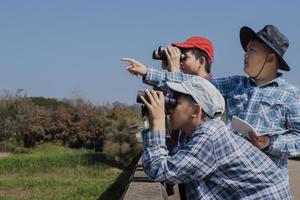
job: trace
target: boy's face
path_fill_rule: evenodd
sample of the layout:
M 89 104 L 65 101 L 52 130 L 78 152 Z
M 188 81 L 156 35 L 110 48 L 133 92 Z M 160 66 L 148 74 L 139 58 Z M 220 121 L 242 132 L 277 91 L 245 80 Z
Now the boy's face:
M 244 71 L 247 75 L 251 77 L 255 77 L 260 71 L 263 66 L 266 59 L 270 52 L 269 51 L 265 45 L 255 40 L 251 40 L 248 44 L 247 46 L 247 50 L 244 55 Z
M 178 95 L 176 99 L 177 99 L 177 103 L 175 107 L 168 110 L 170 115 L 170 120 L 171 126 L 173 130 L 184 130 L 185 128 L 186 127 L 190 125 L 192 118 L 192 117 L 194 110 L 194 106 L 192 102 L 191 102 L 183 96 L 182 95 Z
M 181 64 L 181 70 L 185 73 L 189 74 L 193 74 L 196 75 L 197 73 L 198 68 L 200 64 L 200 62 L 198 58 L 197 60 L 194 54 L 193 54 L 191 50 L 188 50 L 184 52 L 185 57 L 182 61 Z

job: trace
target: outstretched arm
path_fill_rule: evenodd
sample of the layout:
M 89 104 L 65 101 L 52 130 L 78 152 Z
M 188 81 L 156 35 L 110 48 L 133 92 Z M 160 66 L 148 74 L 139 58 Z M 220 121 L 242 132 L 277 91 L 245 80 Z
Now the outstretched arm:
M 143 78 L 144 83 L 151 85 L 160 87 L 161 86 L 166 86 L 166 82 L 168 81 L 173 82 L 182 82 L 191 78 L 196 75 L 194 75 L 186 74 L 182 72 L 169 72 L 165 70 L 159 70 L 152 68 L 148 68 L 147 71 L 146 75 Z
M 187 74 L 180 72 L 169 72 L 165 70 L 159 69 L 159 70 L 152 68 L 147 68 L 145 65 L 138 61 L 134 59 L 130 58 L 122 58 L 121 60 L 129 63 L 128 67 L 126 68 L 131 74 L 136 75 L 142 76 L 143 78 L 144 83 L 154 86 L 158 87 L 165 86 L 167 81 L 176 82 L 181 82 L 190 78 L 194 76 L 193 75 Z

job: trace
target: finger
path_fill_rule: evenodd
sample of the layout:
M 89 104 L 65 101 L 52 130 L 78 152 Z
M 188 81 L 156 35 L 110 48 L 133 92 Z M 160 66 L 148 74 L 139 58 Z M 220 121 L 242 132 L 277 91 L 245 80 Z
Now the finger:
M 135 65 L 130 64 L 125 68 L 128 70 L 132 69 L 134 66 Z
M 175 47 L 171 46 L 172 55 L 175 56 L 178 54 Z
M 160 102 L 164 104 L 164 96 L 163 92 L 159 91 L 157 91 L 158 97 L 160 101 Z
M 174 46 L 173 48 L 174 54 L 177 56 L 175 57 L 179 57 L 181 52 L 180 49 Z
M 123 57 L 125 58 L 121 58 L 121 61 L 125 61 L 128 62 L 133 63 L 135 60 L 131 58 Z
M 151 93 L 154 100 L 156 104 L 159 104 L 160 101 L 159 100 L 158 93 L 157 95 L 158 91 L 152 90 L 150 90 L 150 94 Z
M 127 66 L 126 69 L 129 73 L 136 75 L 137 75 L 137 72 L 135 67 L 133 67 L 135 66 L 131 64 Z
M 137 73 L 136 70 L 137 69 L 133 66 L 131 65 L 126 68 L 130 73 Z
M 145 96 L 140 96 L 141 100 L 142 100 L 143 104 L 145 104 L 148 109 L 152 109 L 152 107 L 150 103 L 143 97 Z
M 146 89 L 145 92 L 149 99 L 149 101 L 151 105 L 155 105 L 156 104 L 154 99 L 153 98 L 153 97 L 149 90 Z
M 175 49 L 176 53 L 181 53 L 180 49 L 178 47 L 174 46 L 172 47 Z
M 128 58 L 123 58 L 120 60 L 129 62 L 132 67 L 138 67 L 140 64 L 140 62 L 134 59 Z
M 169 51 L 170 53 L 169 48 L 168 46 L 167 49 L 165 51 L 166 56 L 169 61 L 171 56 L 170 54 Z
M 170 55 L 170 57 L 174 57 L 174 50 L 172 46 L 168 46 L 167 48 Z

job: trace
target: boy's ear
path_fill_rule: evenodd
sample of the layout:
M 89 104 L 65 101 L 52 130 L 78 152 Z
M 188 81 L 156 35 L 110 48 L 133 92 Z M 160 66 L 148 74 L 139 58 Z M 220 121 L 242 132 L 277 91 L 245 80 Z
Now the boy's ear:
M 206 63 L 204 62 L 206 62 L 205 57 L 201 56 L 198 60 L 199 66 L 198 64 L 198 69 L 199 71 L 201 67 L 205 66 Z
M 194 111 L 192 115 L 192 117 L 195 117 L 203 115 L 202 114 L 202 107 L 198 104 L 197 103 L 194 107 Z
M 269 53 L 268 60 L 269 63 L 276 62 L 277 58 L 277 56 L 273 53 L 271 53 L 270 55 Z
M 205 63 L 206 61 L 204 56 L 201 56 L 199 60 L 199 61 L 201 65 L 205 65 Z
M 278 58 L 275 53 L 270 53 L 272 54 L 269 54 L 267 62 L 271 64 L 272 66 L 274 63 L 274 67 L 275 65 L 278 71 L 279 66 L 279 62 L 280 62 Z

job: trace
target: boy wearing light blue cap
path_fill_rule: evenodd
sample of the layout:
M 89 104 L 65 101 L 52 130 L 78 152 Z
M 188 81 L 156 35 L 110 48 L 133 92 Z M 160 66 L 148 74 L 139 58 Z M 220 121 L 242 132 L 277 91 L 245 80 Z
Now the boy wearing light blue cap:
M 143 133 L 143 140 L 144 144 L 143 159 L 144 168 L 149 177 L 153 180 L 174 183 L 184 183 L 185 185 L 187 199 L 289 199 L 291 198 L 287 181 L 277 167 L 267 156 L 252 145 L 246 140 L 235 134 L 222 122 L 218 116 L 224 112 L 225 104 L 223 97 L 215 87 L 208 81 L 200 77 L 195 77 L 181 83 L 174 83 L 168 82 L 167 86 L 174 92 L 177 102 L 176 106 L 168 110 L 172 129 L 179 130 L 183 130 L 188 136 L 188 140 L 171 155 L 169 155 L 165 145 L 165 113 L 163 93 L 152 90 L 145 93 L 148 95 L 148 101 L 143 97 L 141 97 L 149 112 L 149 123 L 150 127 L 149 131 Z

